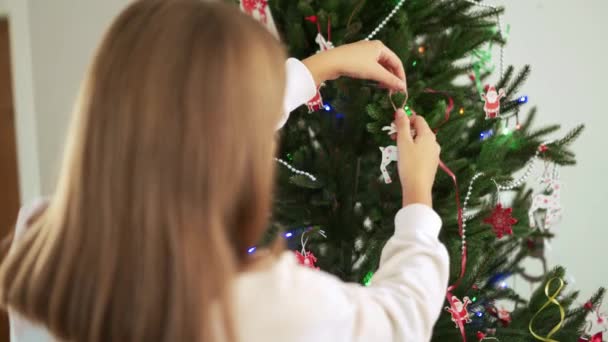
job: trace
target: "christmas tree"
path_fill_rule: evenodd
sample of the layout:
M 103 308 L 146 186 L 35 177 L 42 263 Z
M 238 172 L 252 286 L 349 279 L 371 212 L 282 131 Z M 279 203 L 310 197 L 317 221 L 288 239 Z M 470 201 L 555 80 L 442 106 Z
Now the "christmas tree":
M 433 341 L 471 340 L 528 341 L 586 341 L 587 316 L 594 315 L 601 324 L 599 308 L 604 291 L 600 289 L 592 298 L 580 299 L 565 281 L 565 271 L 558 267 L 539 276 L 529 276 L 520 262 L 528 256 L 543 260 L 542 248 L 560 214 L 558 168 L 575 164 L 574 154 L 567 148 L 583 130 L 582 125 L 552 141 L 547 136 L 558 131 L 559 124 L 534 129 L 535 108 L 528 108 L 528 98 L 521 90 L 531 67 L 505 67 L 502 55 L 509 31 L 500 20 L 503 9 L 470 0 L 243 0 L 242 8 L 277 30 L 292 56 L 302 59 L 321 50 L 364 39 L 378 39 L 398 54 L 405 65 L 409 88 L 408 97 L 393 95 L 369 82 L 345 79 L 328 82 L 319 90 L 323 98 L 293 113 L 283 130 L 273 220 L 266 241 L 281 232 L 301 259 L 347 281 L 369 284 L 378 265 L 381 249 L 394 230 L 393 218 L 401 206 L 401 192 L 392 150 L 395 143 L 387 133 L 393 119 L 394 106 L 403 103 L 407 114 L 423 115 L 436 132 L 442 151 L 443 170 L 438 172 L 433 195 L 435 209 L 443 219 L 441 238 L 451 255 L 451 285 L 446 298 L 446 310 L 435 326 Z M 529 299 L 525 299 L 506 286 L 505 280 L 518 274 L 539 286 Z M 530 187 L 540 175 L 545 190 L 533 191 Z M 511 311 L 501 307 L 504 302 L 512 302 Z M 501 57 L 491 58 L 494 50 Z M 602 341 L 598 334 L 593 341 Z

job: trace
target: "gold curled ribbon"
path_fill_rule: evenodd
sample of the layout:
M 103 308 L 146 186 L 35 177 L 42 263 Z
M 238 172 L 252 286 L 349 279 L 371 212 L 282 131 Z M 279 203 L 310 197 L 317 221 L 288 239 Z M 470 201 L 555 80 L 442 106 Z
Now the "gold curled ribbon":
M 555 277 L 549 280 L 545 286 L 545 294 L 548 299 L 542 307 L 535 313 L 530 321 L 529 326 L 529 330 L 532 335 L 538 340 L 546 342 L 560 342 L 551 338 L 551 337 L 560 330 L 564 322 L 565 318 L 565 310 L 556 298 L 564 287 L 564 281 L 560 278 Z M 533 328 L 533 324 L 537 316 L 547 307 L 553 303 L 558 306 L 560 313 L 560 322 L 550 330 L 547 336 L 541 336 L 534 332 Z M 557 289 L 554 293 L 550 295 L 549 292 L 551 285 L 554 281 L 558 281 L 559 285 Z

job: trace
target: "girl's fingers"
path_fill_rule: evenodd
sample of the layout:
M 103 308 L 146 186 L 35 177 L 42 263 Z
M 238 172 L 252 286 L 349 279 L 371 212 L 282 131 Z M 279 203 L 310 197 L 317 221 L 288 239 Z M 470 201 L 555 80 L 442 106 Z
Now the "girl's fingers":
M 433 134 L 434 135 L 428 124 L 424 118 L 424 117 L 418 115 L 414 117 L 413 123 L 414 127 L 416 130 L 417 136 L 424 136 L 429 134 Z
M 388 70 L 379 64 L 375 64 L 377 65 L 373 66 L 371 72 L 372 74 L 370 78 L 374 79 L 382 84 L 388 88 L 393 90 L 404 91 L 405 89 L 405 85 L 404 81 L 400 79 Z
M 392 71 L 395 75 L 405 83 L 406 76 L 404 68 L 402 63 L 398 56 L 394 52 L 388 48 L 382 44 L 379 57 L 378 62 L 386 68 Z
M 395 115 L 395 123 L 398 131 L 397 138 L 397 143 L 398 147 L 411 145 L 413 143 L 413 139 L 411 135 L 410 121 L 403 109 L 398 109 Z

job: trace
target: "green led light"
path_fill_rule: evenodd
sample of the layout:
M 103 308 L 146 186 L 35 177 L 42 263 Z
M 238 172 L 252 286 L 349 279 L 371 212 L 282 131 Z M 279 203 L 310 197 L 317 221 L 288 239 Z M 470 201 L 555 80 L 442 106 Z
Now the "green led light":
M 408 116 L 412 116 L 413 112 L 412 111 L 408 105 L 407 104 L 404 108 L 405 111 Z
M 476 302 L 477 298 L 475 297 L 473 297 L 472 300 L 474 302 Z
M 369 286 L 371 285 L 371 281 L 373 276 L 373 271 L 372 273 L 371 271 L 367 273 L 364 278 L 363 281 L 364 286 Z
M 415 60 L 412 62 L 412 66 L 415 67 L 417 65 L 417 61 Z
M 288 153 L 287 156 L 288 160 L 293 161 L 293 157 L 292 154 Z

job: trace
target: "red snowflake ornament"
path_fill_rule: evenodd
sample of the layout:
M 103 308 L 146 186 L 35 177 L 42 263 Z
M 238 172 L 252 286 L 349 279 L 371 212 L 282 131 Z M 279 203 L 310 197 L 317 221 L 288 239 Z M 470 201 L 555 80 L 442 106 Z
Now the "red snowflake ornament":
M 518 220 L 511 216 L 512 208 L 503 208 L 501 204 L 498 204 L 492 213 L 490 217 L 484 219 L 484 223 L 492 225 L 497 238 L 502 238 L 505 234 L 512 235 L 513 233 L 512 229 L 512 225 L 517 224 Z
M 298 251 L 295 252 L 298 263 L 307 267 L 314 269 L 320 269 L 314 265 L 317 261 L 317 258 L 310 252 L 304 251 L 304 255 Z

